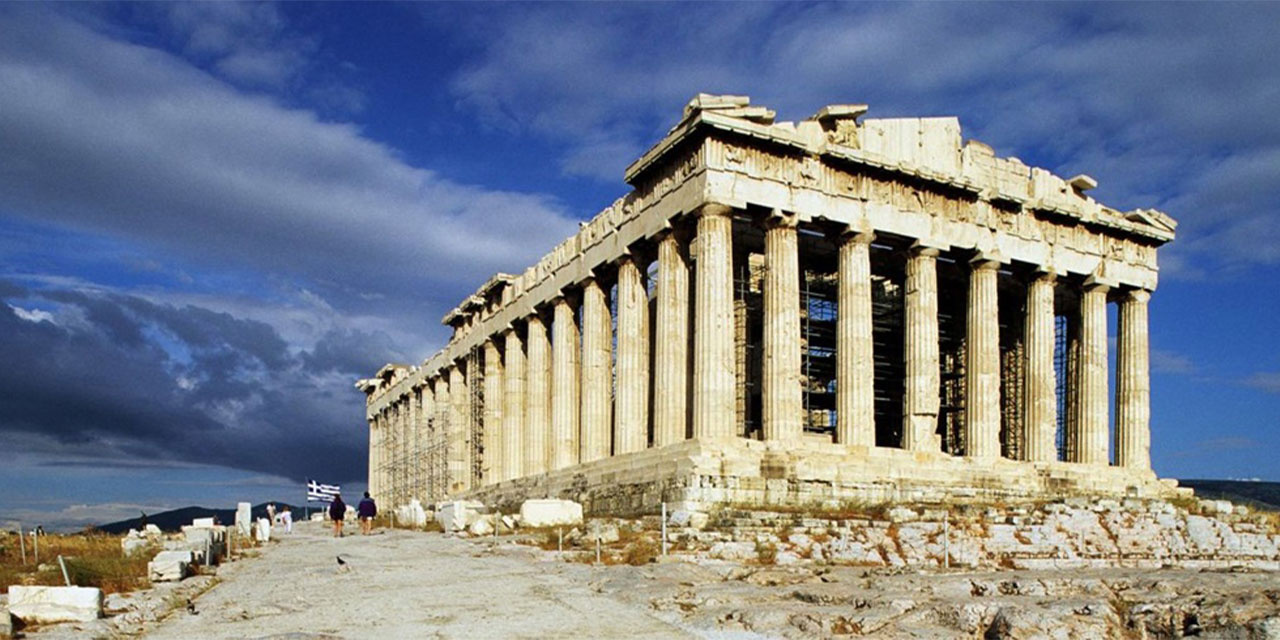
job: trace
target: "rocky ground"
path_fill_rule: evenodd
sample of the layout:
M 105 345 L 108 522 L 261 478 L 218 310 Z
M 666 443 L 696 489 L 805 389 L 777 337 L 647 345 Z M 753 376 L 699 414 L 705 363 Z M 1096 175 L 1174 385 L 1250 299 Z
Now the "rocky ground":
M 1171 638 L 1175 637 L 1280 638 L 1280 574 L 1262 569 L 1274 560 L 1256 554 L 1210 560 L 1151 556 L 1156 546 L 1128 558 L 1123 552 L 1104 563 L 1109 547 L 1098 548 L 1098 557 L 1068 549 L 1047 554 L 1044 541 L 1025 535 L 1026 526 L 1061 532 L 1063 538 L 1092 550 L 1094 545 L 1054 520 L 1096 522 L 1143 520 L 1089 510 L 1058 513 L 1047 509 L 1048 527 L 1035 515 L 983 514 L 982 528 L 950 515 L 945 524 L 995 544 L 970 551 L 972 562 L 957 568 L 963 552 L 943 549 L 941 563 L 911 551 L 914 545 L 927 551 L 938 540 L 915 542 L 901 532 L 932 527 L 904 522 L 836 524 L 775 514 L 730 512 L 704 530 L 684 529 L 674 557 L 645 562 L 655 550 L 654 531 L 629 523 L 600 522 L 566 533 L 563 553 L 556 529 L 467 538 L 396 529 L 371 536 L 329 537 L 319 523 L 303 523 L 294 534 L 261 548 L 261 555 L 221 566 L 216 577 L 204 576 L 107 602 L 114 615 L 92 624 L 56 626 L 28 632 L 31 638 L 144 636 L 149 638 L 382 637 L 601 637 L 804 638 L 855 635 L 896 638 L 983 637 L 1040 638 Z M 1214 543 L 1253 549 L 1226 532 L 1263 526 L 1243 518 L 1227 524 L 1205 524 L 1192 517 L 1191 530 L 1218 527 Z M 879 562 L 832 558 L 853 543 L 882 550 Z M 604 547 L 601 558 L 614 564 L 595 566 L 592 535 L 620 539 Z M 1175 513 L 1172 528 L 1188 538 L 1188 514 Z M 1127 530 L 1104 524 L 1103 529 L 1123 548 Z M 995 520 L 1026 517 L 1006 536 Z M 1031 548 L 1009 556 L 1009 540 Z M 884 541 L 867 538 L 870 530 L 881 530 Z M 905 562 L 892 563 L 889 547 Z M 185 608 L 186 598 L 193 598 L 194 614 Z M 1152 511 L 1152 522 L 1167 511 Z

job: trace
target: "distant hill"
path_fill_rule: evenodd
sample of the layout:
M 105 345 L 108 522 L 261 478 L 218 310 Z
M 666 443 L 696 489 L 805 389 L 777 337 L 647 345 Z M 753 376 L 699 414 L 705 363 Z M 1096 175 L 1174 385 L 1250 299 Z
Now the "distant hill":
M 1280 482 L 1264 482 L 1225 480 L 1191 479 L 1180 480 L 1178 485 L 1193 488 L 1197 497 L 1207 499 L 1224 499 L 1256 509 L 1280 511 Z
M 197 506 L 192 506 L 147 515 L 147 523 L 155 525 L 164 531 L 173 532 L 179 531 L 182 526 L 190 524 L 196 518 L 216 517 L 220 524 L 233 524 L 235 520 L 235 509 L 215 509 Z M 141 529 L 141 513 L 138 518 L 128 519 L 94 527 L 100 531 L 113 534 L 121 534 L 133 529 Z M 251 512 L 254 519 L 267 517 L 266 502 L 252 507 Z M 302 507 L 288 505 L 294 513 L 295 522 L 302 520 L 305 512 Z M 278 510 L 287 503 L 274 502 Z M 311 506 L 312 511 L 319 507 Z

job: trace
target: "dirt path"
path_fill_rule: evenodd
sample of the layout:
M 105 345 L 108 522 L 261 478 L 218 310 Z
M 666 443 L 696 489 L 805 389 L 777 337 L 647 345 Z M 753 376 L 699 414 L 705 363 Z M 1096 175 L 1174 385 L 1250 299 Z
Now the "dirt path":
M 286 634 L 329 635 L 350 638 L 464 637 L 541 638 L 628 637 L 651 638 L 689 637 L 686 632 L 651 615 L 645 608 L 602 595 L 593 583 L 601 569 L 555 561 L 536 561 L 534 552 L 490 554 L 483 545 L 433 534 L 385 531 L 375 535 L 332 538 L 316 523 L 300 523 L 295 533 L 267 546 L 261 557 L 239 561 L 219 571 L 221 583 L 196 601 L 197 615 L 179 612 L 144 635 L 148 638 L 251 638 Z M 340 555 L 348 564 L 344 571 L 335 560 Z

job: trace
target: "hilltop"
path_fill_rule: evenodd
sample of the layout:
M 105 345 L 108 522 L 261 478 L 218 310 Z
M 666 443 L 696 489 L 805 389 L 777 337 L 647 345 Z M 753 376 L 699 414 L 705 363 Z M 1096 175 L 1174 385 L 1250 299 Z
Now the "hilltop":
M 164 531 L 173 532 L 179 531 L 183 525 L 187 525 L 197 518 L 215 517 L 220 524 L 232 524 L 235 520 L 235 508 L 219 509 L 197 506 L 189 506 L 181 508 L 147 515 L 147 523 L 155 525 Z M 96 526 L 97 531 L 114 534 L 121 534 L 133 529 L 141 529 L 141 515 L 139 517 Z M 294 513 L 295 521 L 304 519 L 305 508 L 274 501 L 278 509 L 288 505 Z M 253 518 L 267 518 L 266 506 L 268 502 L 264 502 L 252 507 L 251 511 Z M 323 507 L 311 506 L 312 511 Z

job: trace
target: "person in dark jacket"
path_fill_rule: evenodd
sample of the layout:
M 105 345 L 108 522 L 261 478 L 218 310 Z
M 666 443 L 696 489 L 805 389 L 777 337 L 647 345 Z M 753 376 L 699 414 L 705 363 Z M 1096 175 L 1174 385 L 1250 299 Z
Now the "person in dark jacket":
M 366 535 L 370 534 L 372 530 L 373 520 L 377 513 L 377 508 L 375 502 L 371 497 L 369 492 L 366 491 L 362 500 L 358 503 L 357 512 L 361 523 L 362 533 Z
M 333 523 L 335 537 L 342 537 L 343 523 L 347 508 L 340 495 L 334 495 L 334 499 L 329 509 L 329 515 Z

